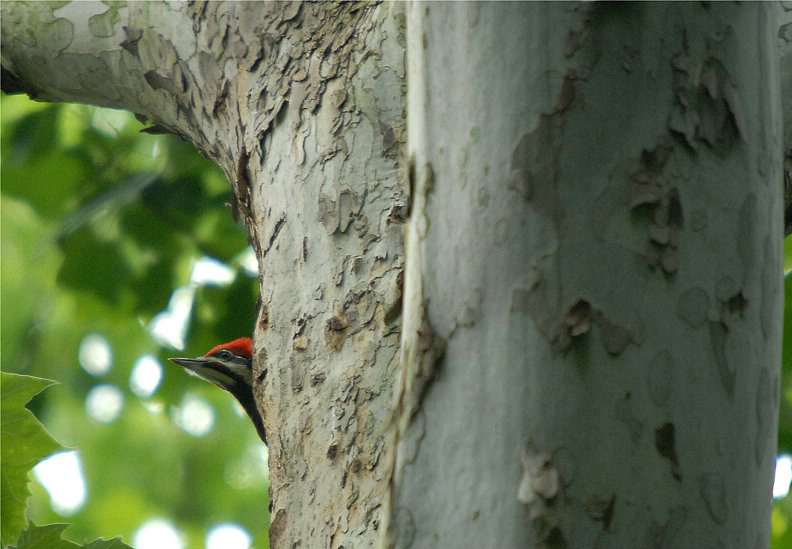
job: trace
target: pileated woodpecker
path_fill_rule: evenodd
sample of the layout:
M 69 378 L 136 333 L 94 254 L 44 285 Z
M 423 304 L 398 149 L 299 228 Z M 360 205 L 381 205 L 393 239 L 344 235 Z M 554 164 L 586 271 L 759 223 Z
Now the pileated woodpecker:
M 266 435 L 262 419 L 257 409 L 253 393 L 252 382 L 252 364 L 253 344 L 251 339 L 246 337 L 235 340 L 212 348 L 206 355 L 194 358 L 170 358 L 169 360 L 183 367 L 190 373 L 202 378 L 231 393 L 242 406 L 252 421 L 262 441 L 266 444 Z

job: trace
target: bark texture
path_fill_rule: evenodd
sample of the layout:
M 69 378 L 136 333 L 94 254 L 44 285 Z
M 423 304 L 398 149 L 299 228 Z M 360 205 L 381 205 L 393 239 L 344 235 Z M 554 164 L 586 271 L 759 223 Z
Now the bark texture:
M 398 157 L 404 138 L 404 17 L 401 4 L 351 3 L 198 2 L 134 2 L 108 5 L 100 2 L 4 2 L 2 6 L 3 86 L 8 91 L 25 91 L 38 100 L 80 102 L 131 110 L 152 121 L 156 130 L 183 135 L 223 168 L 235 190 L 234 214 L 245 222 L 259 261 L 262 303 L 256 328 L 255 390 L 269 436 L 272 518 L 271 547 L 368 547 L 377 540 L 388 459 L 383 458 L 397 362 L 401 297 L 402 242 L 401 227 L 407 204 Z
M 408 141 L 414 192 L 407 238 L 398 442 L 388 516 L 387 542 L 392 547 L 494 547 L 612 548 L 767 547 L 779 382 L 781 305 L 781 126 L 775 22 L 771 5 L 617 4 L 412 3 L 408 10 Z

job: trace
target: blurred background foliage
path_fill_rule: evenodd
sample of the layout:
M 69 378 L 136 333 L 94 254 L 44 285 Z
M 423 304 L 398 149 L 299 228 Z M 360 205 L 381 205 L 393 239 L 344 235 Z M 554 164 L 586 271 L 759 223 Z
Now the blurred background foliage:
M 218 343 L 252 333 L 257 293 L 255 259 L 247 246 L 244 229 L 233 222 L 229 208 L 230 186 L 218 168 L 177 137 L 140 134 L 141 125 L 131 114 L 79 105 L 35 103 L 22 96 L 3 96 L 0 105 L 2 180 L 0 203 L 2 370 L 57 380 L 60 384 L 37 396 L 29 405 L 59 442 L 78 450 L 70 469 L 37 470 L 28 516 L 38 523 L 71 522 L 65 536 L 77 541 L 120 535 L 138 549 L 154 547 L 230 549 L 267 546 L 266 451 L 231 396 L 165 362 L 168 356 L 197 356 Z M 792 279 L 792 239 L 785 240 L 785 316 L 779 454 L 792 454 Z M 774 500 L 772 548 L 792 548 L 792 495 Z M 49 474 L 66 493 L 65 500 L 52 499 L 43 484 Z M 79 499 L 80 486 L 67 475 L 83 477 L 84 498 Z
M 258 549 L 267 547 L 267 505 L 266 450 L 232 396 L 166 362 L 169 356 L 197 356 L 218 343 L 252 333 L 257 295 L 256 266 L 242 227 L 234 223 L 229 207 L 231 189 L 222 171 L 177 137 L 140 134 L 143 125 L 129 113 L 80 105 L 36 103 L 22 96 L 3 96 L 0 105 L 2 181 L 0 204 L 2 370 L 56 380 L 59 384 L 36 396 L 29 406 L 59 442 L 76 450 L 64 468 L 36 469 L 28 517 L 38 523 L 71 522 L 65 536 L 76 541 L 121 535 L 126 543 L 156 547 L 145 538 L 172 538 L 169 547 L 199 548 L 212 545 L 206 538 L 217 525 Z M 72 492 L 51 500 L 59 486 Z M 47 474 L 57 476 L 47 492 Z

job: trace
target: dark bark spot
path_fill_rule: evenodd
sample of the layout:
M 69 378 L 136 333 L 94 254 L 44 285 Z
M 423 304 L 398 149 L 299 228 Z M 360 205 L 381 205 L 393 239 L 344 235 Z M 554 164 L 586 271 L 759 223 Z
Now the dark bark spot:
M 513 151 L 508 188 L 515 191 L 523 198 L 528 201 L 537 212 L 550 220 L 553 224 L 559 237 L 563 234 L 563 208 L 559 190 L 559 153 L 561 149 L 560 139 L 562 118 L 559 114 L 541 115 L 536 129 L 529 134 L 524 135 Z
M 126 26 L 122 26 L 123 31 L 124 31 L 127 38 L 119 44 L 121 47 L 128 52 L 133 55 L 137 55 L 138 52 L 137 47 L 137 42 L 142 38 L 143 32 L 142 30 L 134 29 Z
M 725 347 L 728 334 L 728 326 L 722 322 L 716 322 L 710 321 L 710 335 L 715 363 L 721 383 L 729 396 L 733 396 L 736 383 L 736 372 L 731 369 L 728 363 Z
M 672 468 L 672 475 L 676 480 L 681 481 L 681 474 L 679 462 L 675 447 L 675 426 L 671 423 L 666 423 L 655 430 L 655 445 L 659 454 L 670 461 Z

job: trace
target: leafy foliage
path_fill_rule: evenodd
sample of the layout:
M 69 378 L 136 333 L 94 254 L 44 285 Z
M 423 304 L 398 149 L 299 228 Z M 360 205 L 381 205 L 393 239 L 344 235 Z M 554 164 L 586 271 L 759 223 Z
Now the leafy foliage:
M 110 540 L 98 539 L 92 541 L 84 545 L 80 545 L 76 543 L 63 539 L 61 533 L 70 525 L 66 524 L 53 524 L 41 526 L 37 526 L 31 521 L 28 526 L 20 535 L 16 545 L 9 549 L 133 549 L 122 542 L 119 537 Z
M 29 522 L 27 530 L 22 531 L 17 542 L 16 546 L 12 546 L 11 549 L 79 549 L 79 545 L 75 543 L 62 539 L 61 533 L 70 525 L 66 524 L 53 524 L 42 526 L 36 526 L 33 522 Z
M 109 530 L 130 540 L 141 524 L 153 517 L 165 517 L 179 528 L 187 547 L 203 547 L 207 528 L 218 522 L 236 522 L 251 532 L 254 547 L 265 548 L 267 527 L 266 474 L 261 444 L 248 420 L 237 412 L 233 398 L 165 361 L 168 356 L 196 356 L 223 340 L 251 334 L 255 314 L 256 278 L 240 262 L 248 246 L 244 229 L 233 222 L 229 207 L 231 188 L 220 170 L 177 137 L 145 135 L 131 114 L 79 105 L 41 105 L 20 96 L 2 96 L 2 147 L 3 183 L 0 198 L 1 277 L 0 363 L 5 371 L 56 379 L 61 385 L 35 398 L 30 406 L 58 439 L 79 449 L 89 499 L 69 517 L 74 539 L 90 539 Z M 176 350 L 152 330 L 159 318 L 172 309 L 175 294 L 189 293 L 186 349 Z M 226 285 L 204 286 L 191 278 L 195 263 L 206 255 L 230 267 L 234 279 Z M 212 427 L 202 437 L 187 433 L 180 418 L 189 399 L 205 402 L 215 419 Z M 123 398 L 119 415 L 102 421 L 90 412 L 88 397 L 99 386 L 117 390 Z M 92 371 L 81 366 L 80 347 L 92 333 L 106 340 L 110 353 L 108 370 Z M 134 365 L 144 356 L 158 363 L 163 377 L 152 395 L 139 392 L 131 381 Z M 54 511 L 42 486 L 33 482 L 30 515 L 36 522 L 64 522 L 64 515 Z
M 63 447 L 50 436 L 39 421 L 25 406 L 30 399 L 54 382 L 49 380 L 2 372 L 0 377 L 0 476 L 2 480 L 2 499 L 0 520 L 2 520 L 2 542 L 8 544 L 25 525 L 25 511 L 30 493 L 28 489 L 28 473 L 33 466 L 51 453 Z

